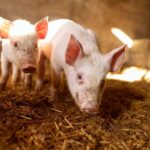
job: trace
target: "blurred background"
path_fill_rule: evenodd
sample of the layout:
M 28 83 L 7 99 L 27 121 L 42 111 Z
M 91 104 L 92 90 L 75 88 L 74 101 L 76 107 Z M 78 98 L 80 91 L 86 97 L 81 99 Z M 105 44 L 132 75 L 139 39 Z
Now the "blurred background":
M 130 44 L 127 53 L 126 62 L 126 66 L 135 66 L 144 68 L 149 69 L 150 67 L 150 0 L 33 0 L 0 0 L 0 16 L 13 21 L 14 20 L 20 18 L 26 19 L 34 23 L 44 17 L 49 15 L 50 20 L 61 18 L 68 18 L 73 20 L 77 22 L 87 28 L 90 28 L 94 30 L 97 36 L 101 46 L 101 51 L 105 53 L 125 43 Z M 116 37 L 115 32 L 116 31 L 112 32 L 113 27 L 123 33 L 121 34 L 126 34 L 128 39 L 125 38 L 124 35 L 118 35 L 121 37 Z M 121 43 L 121 38 L 123 38 Z

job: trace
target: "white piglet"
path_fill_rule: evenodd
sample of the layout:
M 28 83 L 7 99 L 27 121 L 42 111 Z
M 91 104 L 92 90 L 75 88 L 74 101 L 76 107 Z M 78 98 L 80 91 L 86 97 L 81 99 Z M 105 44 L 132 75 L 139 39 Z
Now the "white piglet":
M 36 71 L 36 65 L 38 56 L 38 52 L 37 43 L 39 39 L 43 39 L 46 35 L 48 30 L 48 18 L 44 18 L 38 22 L 34 25 L 30 24 L 28 21 L 19 19 L 15 21 L 11 22 L 11 24 L 9 28 L 8 27 L 8 23 L 7 21 L 7 26 L 3 25 L 0 29 L 0 36 L 6 39 L 2 39 L 1 63 L 1 70 L 0 85 L 0 89 L 5 89 L 9 76 L 11 65 L 13 66 L 13 70 L 12 79 L 13 85 L 15 86 L 19 73 L 19 71 L 23 71 L 25 74 L 25 80 L 26 84 L 30 84 L 30 83 L 26 81 L 29 77 L 30 73 L 32 73 Z M 6 29 L 5 27 L 7 27 L 7 31 Z
M 53 70 L 54 77 L 52 81 L 54 88 L 57 88 L 60 78 L 60 71 L 63 70 L 66 76 L 67 82 L 71 93 L 76 103 L 82 112 L 86 112 L 89 113 L 94 114 L 98 112 L 101 101 L 101 96 L 103 91 L 106 74 L 110 71 L 113 72 L 118 70 L 121 66 L 125 57 L 125 53 L 126 45 L 124 45 L 111 51 L 111 52 L 107 54 L 103 54 L 100 52 L 100 48 L 95 35 L 93 31 L 89 29 L 84 28 L 78 24 L 70 20 L 62 19 L 49 22 L 48 33 L 45 39 L 39 42 L 39 46 L 41 54 L 40 55 L 39 66 L 38 71 L 39 75 L 38 76 L 39 78 L 37 82 L 37 89 L 40 89 L 42 85 L 44 72 L 44 62 L 45 58 L 50 59 Z

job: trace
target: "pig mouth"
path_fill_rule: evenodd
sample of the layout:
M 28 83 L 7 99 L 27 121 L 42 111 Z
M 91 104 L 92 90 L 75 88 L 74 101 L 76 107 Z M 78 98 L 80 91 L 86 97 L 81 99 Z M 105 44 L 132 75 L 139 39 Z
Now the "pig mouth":
M 80 112 L 85 112 L 86 113 L 95 115 L 99 113 L 99 112 L 98 108 L 96 108 L 92 107 L 94 108 L 85 108 L 79 109 L 82 111 Z
M 25 67 L 21 70 L 25 73 L 34 73 L 36 71 L 36 67 L 32 65 L 29 65 Z

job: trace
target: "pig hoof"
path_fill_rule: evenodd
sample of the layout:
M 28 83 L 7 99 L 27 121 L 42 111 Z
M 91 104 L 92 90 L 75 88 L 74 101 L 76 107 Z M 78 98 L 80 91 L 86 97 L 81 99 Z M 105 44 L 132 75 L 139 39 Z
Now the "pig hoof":
M 41 82 L 37 81 L 35 88 L 35 90 L 39 91 L 40 90 L 42 89 L 42 85 L 43 85 Z
M 57 99 L 58 98 L 58 94 L 56 88 L 52 86 L 50 89 L 52 99 Z

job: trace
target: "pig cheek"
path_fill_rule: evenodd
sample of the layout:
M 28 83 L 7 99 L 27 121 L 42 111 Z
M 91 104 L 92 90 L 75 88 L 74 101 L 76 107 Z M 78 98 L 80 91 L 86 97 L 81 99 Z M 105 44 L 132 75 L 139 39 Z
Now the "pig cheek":
M 82 107 L 83 103 L 85 103 L 88 98 L 86 92 L 82 91 L 79 91 L 77 95 L 76 96 L 77 100 L 77 104 L 79 107 L 80 109 Z
M 80 106 L 79 98 L 79 94 L 80 93 L 76 92 L 74 98 L 75 102 L 78 107 Z
M 20 58 L 20 54 L 17 50 L 17 53 L 15 49 L 12 49 L 11 56 L 10 56 L 13 63 L 14 63 L 19 69 L 22 64 L 22 59 Z
M 31 62 L 33 62 L 34 66 L 37 62 L 38 54 L 38 49 L 34 47 L 31 53 L 27 54 L 30 56 Z
M 27 62 L 28 58 L 26 54 L 22 51 L 18 51 L 17 53 L 16 51 L 16 61 L 18 68 L 22 69 L 22 68 Z
M 20 58 L 16 60 L 16 61 L 18 68 L 22 69 L 23 66 L 25 61 L 24 61 L 23 57 Z M 21 58 L 22 58 L 22 59 L 21 60 Z

